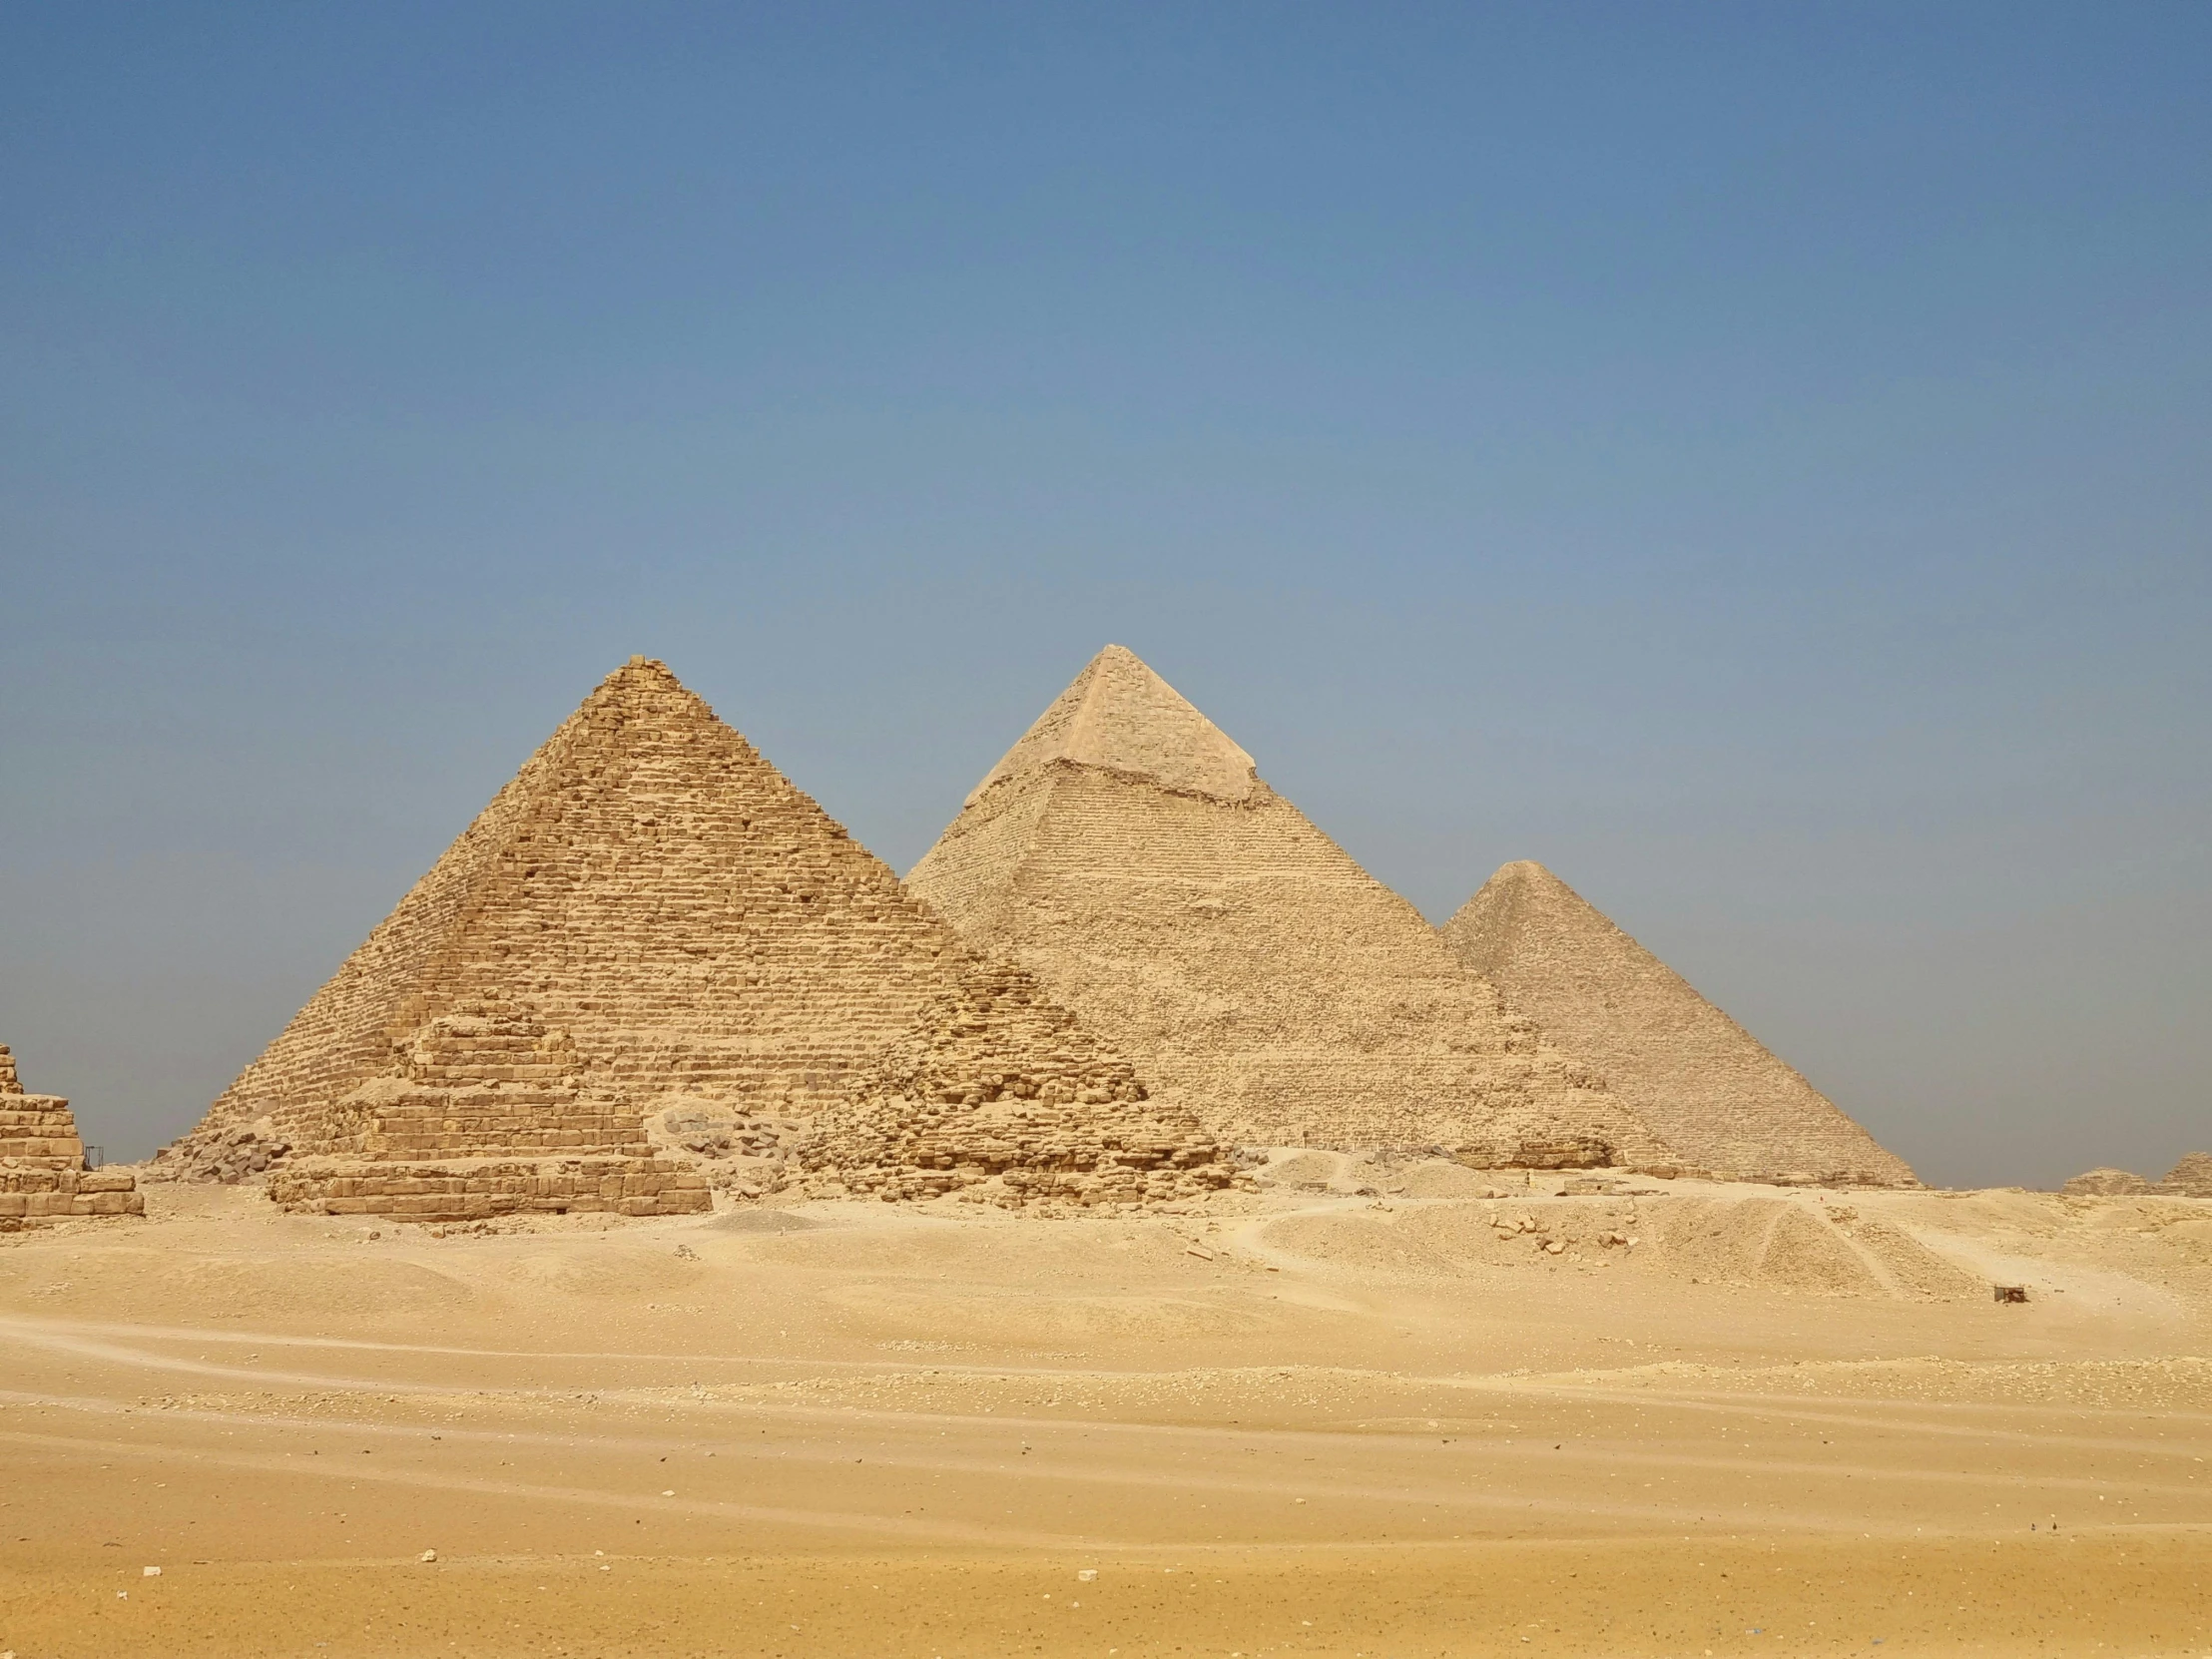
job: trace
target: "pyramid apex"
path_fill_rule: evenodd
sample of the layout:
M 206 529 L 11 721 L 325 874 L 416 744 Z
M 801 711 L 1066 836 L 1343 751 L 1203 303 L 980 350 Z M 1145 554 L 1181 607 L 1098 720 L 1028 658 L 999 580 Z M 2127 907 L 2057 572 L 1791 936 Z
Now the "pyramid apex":
M 600 693 L 629 692 L 675 693 L 690 696 L 689 690 L 662 660 L 635 654 L 601 681 Z
M 1062 762 L 1144 780 L 1168 790 L 1231 802 L 1246 801 L 1262 788 L 1253 759 L 1128 648 L 1108 643 L 970 795 L 971 803 L 995 785 Z

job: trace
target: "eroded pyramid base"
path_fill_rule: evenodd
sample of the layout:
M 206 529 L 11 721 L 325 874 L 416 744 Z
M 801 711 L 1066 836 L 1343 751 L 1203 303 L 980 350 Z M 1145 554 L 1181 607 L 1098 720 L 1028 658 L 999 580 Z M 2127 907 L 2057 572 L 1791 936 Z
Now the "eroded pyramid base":
M 961 1197 L 1015 1209 L 1036 1203 L 1156 1205 L 1190 1199 L 1230 1186 L 1238 1177 L 1229 1149 L 1186 1111 L 1151 1101 L 1130 1064 L 1101 1045 L 1017 966 L 1001 964 L 964 970 L 953 988 L 931 1000 L 903 1039 L 868 1074 L 848 1100 L 825 1111 L 795 1153 L 808 1196 L 870 1196 L 890 1201 Z
M 66 1098 L 21 1092 L 9 1051 L 0 1045 L 0 1232 L 12 1232 L 71 1220 L 144 1214 L 144 1199 L 129 1171 L 87 1169 L 85 1149 Z

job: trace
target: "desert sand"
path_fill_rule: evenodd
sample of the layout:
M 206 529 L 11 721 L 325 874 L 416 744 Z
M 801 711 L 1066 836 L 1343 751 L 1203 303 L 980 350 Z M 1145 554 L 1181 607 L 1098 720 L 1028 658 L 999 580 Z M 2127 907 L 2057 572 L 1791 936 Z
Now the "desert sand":
M 0 1236 L 0 1648 L 26 1659 L 87 1655 L 1199 1655 L 2200 1654 L 2212 1639 L 2212 1199 L 1912 1191 L 1839 1192 L 1586 1174 L 1510 1174 L 1311 1152 L 1278 1155 L 1258 1184 L 1160 1213 L 1049 1219 L 966 1204 L 792 1199 L 673 1218 L 566 1216 L 441 1230 L 279 1211 L 257 1186 L 149 1185 L 149 1214 Z M 2026 1304 L 1995 1303 L 1991 1283 L 2026 1286 Z

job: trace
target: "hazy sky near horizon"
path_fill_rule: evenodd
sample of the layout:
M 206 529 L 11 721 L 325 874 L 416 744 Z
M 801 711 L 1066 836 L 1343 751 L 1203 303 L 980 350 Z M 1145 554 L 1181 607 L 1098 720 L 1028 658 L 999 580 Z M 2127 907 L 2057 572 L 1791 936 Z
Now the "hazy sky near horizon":
M 1504 859 L 1543 859 L 1938 1183 L 2052 1182 L 2095 1163 L 2154 1172 L 2212 1135 L 2212 9 L 2201 5 L 897 7 L 30 5 L 0 17 L 0 1037 L 117 1157 L 183 1132 L 599 678 L 634 652 L 659 656 L 894 867 L 908 867 L 999 754 L 1103 642 L 1131 646 L 1257 757 L 1263 775 L 1375 872 L 1440 920 Z

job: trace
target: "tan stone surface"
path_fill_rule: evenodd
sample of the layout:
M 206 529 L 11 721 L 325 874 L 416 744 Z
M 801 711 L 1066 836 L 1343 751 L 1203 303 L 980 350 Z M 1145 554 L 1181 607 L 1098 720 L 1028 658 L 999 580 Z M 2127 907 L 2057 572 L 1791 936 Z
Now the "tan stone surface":
M 2168 1191 L 2194 1197 L 2212 1198 L 2212 1153 L 2194 1152 L 2184 1155 L 2168 1173 L 2161 1185 Z
M 1528 1022 L 1508 1015 L 1491 986 L 1460 967 L 1416 910 L 1374 878 L 1255 775 L 1250 757 L 1127 650 L 1109 645 L 996 766 L 907 881 L 985 954 L 1012 956 L 1091 1027 L 1123 1046 L 1158 1093 L 1195 1113 L 1217 1135 L 1251 1144 L 1466 1146 L 1487 1163 L 1670 1162 L 1661 1140 L 1606 1094 L 1601 1077 L 1540 1042 Z
M 1130 1064 L 1107 1050 L 1017 967 L 970 973 L 932 1001 L 912 1030 L 875 1066 L 849 1101 L 828 1108 L 797 1155 L 816 1195 L 927 1199 L 949 1194 L 1011 1208 L 1031 1203 L 1147 1205 L 1188 1200 L 1232 1184 L 1230 1153 L 1184 1109 L 1144 1103 L 1145 1091 Z
M 970 1000 L 956 1030 L 930 1024 L 968 976 L 991 973 L 874 858 L 659 664 L 636 658 L 594 692 L 164 1163 L 184 1173 L 236 1180 L 292 1161 L 271 1193 L 288 1205 L 437 1217 L 619 1206 L 628 1215 L 706 1209 L 707 1183 L 607 1160 L 694 1162 L 684 1148 L 655 1148 L 645 1121 L 664 1106 L 729 1107 L 734 1121 L 809 1116 L 867 1081 L 866 1107 L 879 1131 L 888 1100 L 869 1066 L 897 1043 L 912 1061 L 949 1042 L 972 1073 L 1057 1085 L 1056 1054 L 1033 1051 L 1030 1026 L 993 1024 L 1013 1002 L 990 991 Z M 1104 1146 L 1090 1141 L 1123 1107 L 1113 1098 L 1061 1133 L 1068 1170 L 1088 1169 Z M 1095 1062 L 1128 1081 L 1128 1062 L 1093 1045 Z M 425 1161 L 474 1161 L 448 1178 L 425 1172 Z M 822 1169 L 848 1163 L 836 1148 L 817 1146 Z
M 86 1151 L 66 1098 L 24 1092 L 8 1046 L 0 1045 L 0 1233 L 80 1218 L 141 1214 L 145 1204 L 129 1171 L 91 1170 L 86 1167 Z
M 2149 1194 L 2152 1190 L 2152 1183 L 2142 1176 L 2115 1168 L 2101 1167 L 2083 1173 L 2067 1180 L 2061 1190 L 2070 1196 L 2123 1196 Z
M 1734 1021 L 1540 864 L 1526 861 L 1505 864 L 1439 931 L 1465 964 L 1488 977 L 1542 1031 L 1601 1070 L 1616 1093 L 1692 1165 L 1749 1178 L 1889 1186 L 1914 1182 L 1912 1171 Z

